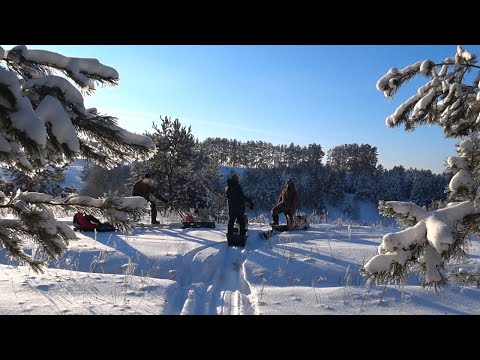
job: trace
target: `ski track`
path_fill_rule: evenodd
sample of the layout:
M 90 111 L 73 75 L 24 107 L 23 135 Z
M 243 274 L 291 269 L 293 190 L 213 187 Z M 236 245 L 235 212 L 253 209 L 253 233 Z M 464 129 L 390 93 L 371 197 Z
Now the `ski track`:
M 136 265 L 134 275 L 144 276 L 139 269 L 151 269 L 166 259 L 148 253 L 148 246 L 155 246 L 155 242 L 165 244 L 169 236 L 176 236 L 183 240 L 195 242 L 201 245 L 183 252 L 173 253 L 171 259 L 164 264 L 172 269 L 170 275 L 165 266 L 155 275 L 145 274 L 152 278 L 175 281 L 176 285 L 167 289 L 165 295 L 165 306 L 163 310 L 165 314 L 196 315 L 253 315 L 261 313 L 259 299 L 256 288 L 250 284 L 247 278 L 246 265 L 249 256 L 254 256 L 257 250 L 263 251 L 267 247 L 271 248 L 273 243 L 295 242 L 296 238 L 291 236 L 275 237 L 265 240 L 259 235 L 264 230 L 262 226 L 258 229 L 250 229 L 245 248 L 227 246 L 224 227 L 213 230 L 202 229 L 189 231 L 178 234 L 174 230 L 166 229 L 140 231 L 136 230 L 133 236 L 116 234 L 100 237 L 85 236 L 99 246 L 98 252 L 89 251 L 87 258 L 75 248 L 70 254 L 71 262 L 83 262 L 82 269 L 91 261 L 87 275 L 80 281 L 76 279 L 74 281 L 84 294 L 81 298 L 90 300 L 99 305 L 109 305 L 95 293 L 94 281 L 95 273 L 124 274 L 123 265 L 127 259 Z M 38 296 L 45 298 L 50 304 L 51 312 L 62 314 L 68 307 L 71 296 L 66 285 L 59 281 L 55 283 L 54 297 L 46 288 L 38 287 L 35 279 L 26 281 Z M 89 306 L 89 301 L 83 300 L 79 307 L 88 313 L 96 313 L 94 306 Z M 151 233 L 158 233 L 159 238 L 151 237 Z M 198 231 L 207 233 L 205 239 Z M 143 233 L 145 238 L 135 237 Z M 141 296 L 146 297 L 150 296 L 146 292 Z M 321 228 L 316 231 L 322 233 Z
M 223 315 L 249 315 L 256 314 L 251 299 L 251 289 L 245 278 L 244 264 L 247 260 L 248 251 L 248 244 L 245 248 L 235 247 L 228 247 L 224 241 L 218 244 L 195 249 L 184 255 L 183 259 L 184 267 L 188 267 L 188 271 L 183 270 L 184 275 L 179 281 L 186 289 L 175 302 L 184 304 L 178 314 L 185 315 L 191 314 L 204 315 L 218 314 Z M 206 283 L 205 279 L 210 279 Z
M 181 274 L 176 280 L 180 287 L 171 300 L 167 313 L 185 315 L 252 315 L 257 314 L 256 307 L 258 300 L 246 278 L 245 266 L 249 253 L 264 245 L 264 241 L 259 239 L 261 230 L 250 230 L 248 239 L 245 248 L 239 247 L 229 247 L 225 241 L 199 247 L 189 251 L 182 256 L 180 266 L 177 270 Z
M 78 242 L 74 242 L 60 262 L 49 264 L 49 269 L 43 274 L 36 274 L 27 267 L 18 267 L 6 259 L 0 268 L 0 301 L 9 304 L 1 309 L 3 314 L 160 314 L 185 315 L 325 314 L 341 313 L 356 314 L 477 314 L 480 297 L 476 289 L 452 286 L 439 297 L 419 289 L 417 274 L 411 273 L 405 289 L 372 287 L 367 290 L 359 271 L 360 264 L 374 254 L 381 238 L 389 230 L 328 224 L 312 227 L 312 232 L 280 234 L 265 241 L 259 235 L 266 227 L 261 225 L 249 230 L 249 236 L 245 248 L 227 246 L 224 225 L 214 229 L 199 229 L 183 231 L 172 229 L 137 231 L 132 235 L 116 234 L 81 235 Z M 473 243 L 470 268 L 478 266 L 480 245 Z M 138 267 L 125 272 L 128 261 Z

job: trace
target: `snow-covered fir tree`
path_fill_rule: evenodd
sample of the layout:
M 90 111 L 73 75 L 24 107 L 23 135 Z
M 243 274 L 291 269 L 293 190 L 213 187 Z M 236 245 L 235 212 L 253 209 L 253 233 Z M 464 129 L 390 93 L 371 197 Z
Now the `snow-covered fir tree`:
M 408 200 L 408 197 L 406 187 L 406 181 L 405 168 L 402 166 L 395 166 L 389 170 L 385 170 L 382 168 L 378 169 L 380 176 L 379 191 L 378 195 L 379 199 L 386 199 L 400 201 Z
M 470 234 L 479 234 L 480 203 L 478 190 L 480 183 L 480 143 L 477 135 L 480 125 L 480 95 L 479 88 L 480 74 L 476 56 L 458 46 L 455 55 L 437 63 L 431 60 L 420 61 L 401 70 L 392 67 L 377 83 L 377 89 L 389 97 L 393 96 L 405 82 L 418 75 L 422 75 L 428 78 L 426 84 L 418 89 L 417 93 L 399 106 L 393 114 L 387 117 L 386 122 L 389 127 L 404 125 L 406 130 L 412 130 L 423 124 L 435 124 L 442 127 L 446 137 L 461 138 L 457 148 L 457 156 L 448 158 L 448 167 L 454 174 L 449 183 L 449 201 L 445 208 L 428 212 L 423 208 L 413 203 L 393 201 L 381 202 L 379 208 L 385 215 L 397 217 L 407 228 L 399 232 L 386 234 L 383 238 L 377 254 L 365 266 L 366 274 L 377 283 L 402 282 L 406 279 L 410 266 L 417 266 L 424 280 L 423 284 L 437 288 L 446 284 L 447 280 L 442 271 L 451 261 L 466 260 Z M 470 76 L 473 69 L 475 76 Z
M 447 197 L 445 191 L 446 187 L 448 184 L 446 175 L 441 174 L 441 175 L 434 174 L 429 170 L 418 170 L 416 169 L 407 171 L 407 180 L 410 176 L 411 182 L 409 200 L 421 206 L 428 206 L 435 200 L 446 200 Z
M 378 198 L 380 175 L 377 171 L 372 172 L 374 173 L 368 174 L 361 174 L 353 178 L 353 185 L 355 194 L 355 198 L 361 200 L 375 200 Z
M 269 168 L 261 169 L 255 168 L 257 169 L 247 169 L 241 179 L 244 192 L 248 196 L 252 198 L 256 208 L 261 209 L 271 209 L 276 205 L 280 193 L 284 185 L 282 173 L 283 173 L 283 169 L 277 168 Z
M 16 169 L 30 175 L 49 166 L 62 166 L 80 158 L 110 168 L 122 161 L 129 162 L 151 156 L 155 146 L 151 138 L 131 133 L 117 126 L 117 119 L 100 113 L 95 109 L 85 109 L 83 95 L 91 94 L 95 89 L 95 84 L 114 86 L 118 84 L 119 76 L 116 70 L 101 63 L 96 59 L 66 57 L 54 52 L 28 49 L 24 46 L 17 46 L 7 51 L 0 47 L 0 161 L 4 168 Z M 57 259 L 66 247 L 69 239 L 75 239 L 75 234 L 69 226 L 54 219 L 57 213 L 65 211 L 85 211 L 99 217 L 104 217 L 120 229 L 129 229 L 128 221 L 139 217 L 147 205 L 145 200 L 137 197 L 123 198 L 114 196 L 98 199 L 82 196 L 71 196 L 61 200 L 55 200 L 52 195 L 36 192 L 15 192 L 8 196 L 0 191 L 0 215 L 11 214 L 14 218 L 0 219 L 0 246 L 4 248 L 8 255 L 39 270 L 43 259 L 30 257 L 22 249 L 22 241 L 27 238 L 36 242 L 47 257 Z

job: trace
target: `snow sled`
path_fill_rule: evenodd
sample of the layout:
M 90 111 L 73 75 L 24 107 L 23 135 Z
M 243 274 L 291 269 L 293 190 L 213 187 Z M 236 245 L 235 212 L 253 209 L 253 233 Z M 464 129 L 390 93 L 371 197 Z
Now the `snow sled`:
M 265 239 L 267 240 L 271 238 L 273 235 L 278 234 L 285 231 L 288 231 L 288 225 L 272 225 L 272 228 L 273 229 L 260 232 L 260 236 Z
M 227 232 L 227 242 L 228 246 L 236 246 L 243 247 L 245 246 L 248 235 L 248 219 L 246 215 L 245 216 L 245 224 L 246 226 L 245 231 L 245 235 L 243 236 L 242 237 L 239 233 L 239 227 L 237 221 L 235 224 L 233 230 L 233 234 L 228 234 Z
M 237 228 L 233 228 L 234 233 L 232 234 L 227 234 L 227 242 L 228 246 L 236 246 L 243 247 L 245 246 L 248 234 L 248 229 L 245 234 L 246 235 L 242 236 L 238 233 L 239 229 Z
M 138 223 L 135 226 L 135 228 L 145 229 L 146 228 L 160 228 L 167 227 L 168 225 L 160 223 L 158 224 L 139 223 Z
M 272 229 L 273 230 L 277 230 L 275 231 L 282 232 L 289 231 L 290 229 L 288 225 L 286 224 L 280 224 L 278 225 L 271 225 Z
M 208 221 L 209 217 L 210 216 L 201 214 L 203 216 L 199 216 L 199 220 L 196 220 L 193 214 L 188 214 L 185 219 L 182 223 L 183 224 L 181 228 L 215 228 L 215 222 L 213 221 Z
M 215 228 L 215 222 L 207 221 L 184 221 L 182 222 L 183 226 L 182 227 L 183 229 L 188 228 Z
M 268 239 L 272 237 L 273 235 L 281 233 L 286 231 L 305 230 L 309 229 L 309 224 L 304 215 L 297 215 L 299 216 L 294 216 L 293 221 L 291 227 L 287 224 L 280 224 L 276 225 L 272 224 L 271 227 L 273 229 L 261 232 L 260 234 L 263 238 Z

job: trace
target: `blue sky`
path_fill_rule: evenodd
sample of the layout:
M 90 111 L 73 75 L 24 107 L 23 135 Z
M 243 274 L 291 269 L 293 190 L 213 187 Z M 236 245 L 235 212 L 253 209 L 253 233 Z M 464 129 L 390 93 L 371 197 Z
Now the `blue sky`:
M 113 88 L 99 88 L 94 95 L 86 99 L 86 105 L 119 118 L 120 125 L 131 131 L 140 132 L 150 129 L 153 121 L 159 121 L 159 115 L 178 117 L 183 124 L 192 126 L 193 133 L 201 139 L 218 136 L 243 140 L 264 140 L 276 144 L 293 142 L 302 145 L 317 142 L 326 150 L 336 145 L 348 143 L 368 143 L 379 148 L 379 162 L 387 168 L 399 164 L 441 172 L 445 158 L 454 153 L 454 140 L 444 140 L 440 127 L 422 127 L 413 132 L 387 128 L 384 121 L 402 101 L 411 96 L 423 79 L 415 81 L 403 88 L 394 100 L 389 103 L 375 87 L 376 82 L 391 66 L 401 68 L 414 62 L 428 58 L 438 61 L 455 54 L 456 45 L 440 46 L 264 46 L 70 46 L 26 45 L 31 49 L 35 48 L 56 51 L 68 56 L 97 58 L 105 64 L 116 68 L 120 75 L 119 87 Z M 467 50 L 480 55 L 480 46 L 464 46 Z

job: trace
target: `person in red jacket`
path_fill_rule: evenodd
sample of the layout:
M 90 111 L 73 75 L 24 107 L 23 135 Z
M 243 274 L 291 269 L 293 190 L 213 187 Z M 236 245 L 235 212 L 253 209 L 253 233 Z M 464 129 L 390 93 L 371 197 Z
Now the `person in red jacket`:
M 103 223 L 92 215 L 80 212 L 77 212 L 73 219 L 73 224 L 76 230 L 83 231 L 93 231 L 102 232 L 111 231 L 115 231 L 115 228 L 109 223 Z

